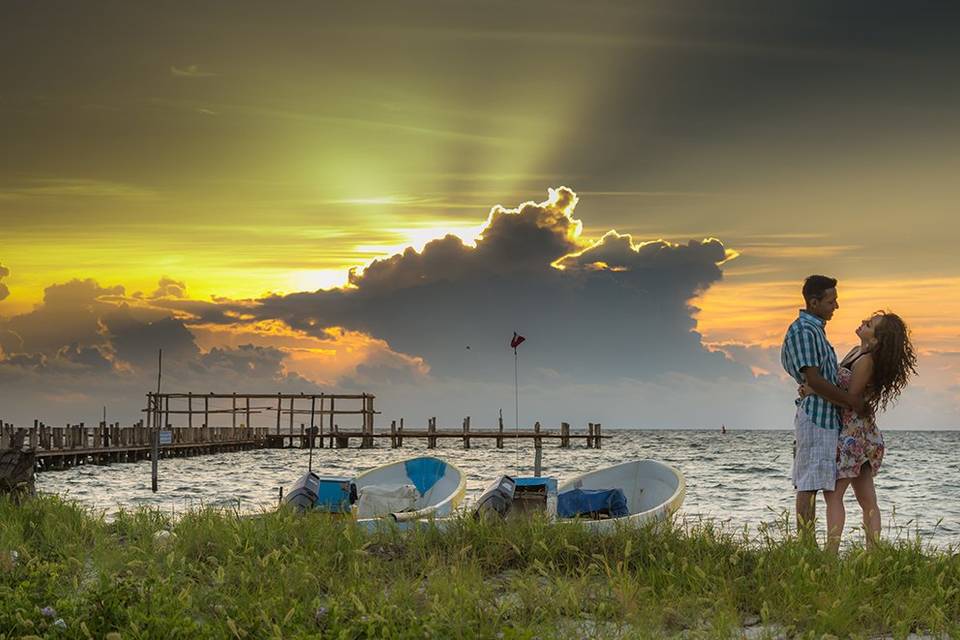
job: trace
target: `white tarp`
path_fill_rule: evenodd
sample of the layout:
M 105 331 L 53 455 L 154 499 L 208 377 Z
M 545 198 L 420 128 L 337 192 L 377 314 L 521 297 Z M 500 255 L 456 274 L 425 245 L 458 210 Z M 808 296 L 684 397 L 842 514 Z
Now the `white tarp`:
M 359 489 L 357 505 L 357 518 L 368 518 L 382 516 L 392 513 L 414 510 L 417 501 L 420 495 L 415 486 L 410 484 L 384 486 L 372 485 L 364 486 Z

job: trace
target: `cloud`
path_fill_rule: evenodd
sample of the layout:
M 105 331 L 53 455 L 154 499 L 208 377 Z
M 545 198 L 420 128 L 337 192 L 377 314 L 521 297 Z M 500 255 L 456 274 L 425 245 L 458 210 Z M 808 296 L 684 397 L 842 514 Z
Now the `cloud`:
M 0 264 L 0 301 L 6 299 L 9 295 L 9 289 L 2 281 L 3 278 L 9 275 L 10 272 L 8 268 Z
M 123 286 L 102 287 L 93 279 L 75 280 L 66 283 L 53 285 L 45 289 L 43 302 L 32 311 L 0 322 L 0 331 L 15 334 L 19 343 L 19 349 L 25 352 L 41 352 L 54 353 L 62 346 L 72 344 L 105 344 L 105 338 L 101 334 L 100 315 L 113 306 L 110 300 L 123 295 Z
M 173 77 L 186 78 L 191 78 L 212 77 L 218 75 L 212 72 L 201 70 L 198 65 L 193 64 L 183 68 L 175 66 L 170 66 L 170 72 Z
M 158 287 L 151 295 L 152 298 L 163 298 L 167 297 L 176 298 L 182 298 L 186 297 L 186 287 L 185 282 L 172 279 L 164 275 L 158 282 Z
M 637 244 L 628 236 L 612 233 L 593 243 L 582 237 L 582 222 L 573 216 L 578 200 L 572 189 L 553 188 L 544 202 L 526 202 L 515 208 L 493 207 L 479 236 L 471 246 L 452 234 L 427 243 L 421 252 L 411 248 L 351 272 L 348 288 L 270 296 L 240 305 L 168 302 L 171 306 L 193 313 L 202 321 L 235 323 L 237 314 L 245 314 L 251 321 L 280 320 L 293 329 L 322 338 L 327 327 L 340 326 L 384 340 L 394 351 L 422 358 L 432 376 L 478 381 L 513 376 L 507 343 L 514 329 L 529 337 L 520 354 L 528 375 L 553 370 L 597 380 L 656 377 L 672 371 L 694 372 L 702 376 L 751 377 L 749 370 L 703 347 L 695 328 L 690 300 L 722 277 L 720 266 L 728 252 L 716 238 L 680 245 L 659 241 Z
M 15 187 L 0 191 L 0 198 L 11 199 L 40 198 L 88 198 L 92 200 L 106 199 L 133 200 L 143 201 L 157 198 L 158 192 L 135 185 L 102 180 L 78 178 L 56 178 L 40 178 L 24 180 Z
M 322 390 L 317 382 L 332 384 L 349 375 L 356 385 L 393 375 L 410 380 L 427 371 L 420 359 L 392 352 L 385 342 L 354 332 L 329 327 L 326 341 L 294 331 L 279 321 L 245 324 L 241 315 L 223 309 L 212 317 L 233 320 L 240 326 L 215 324 L 211 330 L 187 324 L 192 315 L 157 305 L 190 302 L 175 296 L 184 293 L 185 284 L 166 277 L 160 279 L 159 298 L 126 297 L 123 285 L 103 286 L 91 278 L 48 286 L 43 302 L 31 312 L 0 319 L 0 406 L 6 407 L 4 419 L 26 420 L 73 421 L 97 414 L 105 403 L 129 421 L 137 420 L 145 392 L 156 387 L 158 350 L 163 349 L 163 386 L 164 390 L 240 392 L 286 391 L 299 393 Z M 198 346 L 198 335 L 205 347 Z
M 108 371 L 113 368 L 113 362 L 107 349 L 98 346 L 82 347 L 75 343 L 61 348 L 57 351 L 57 357 L 62 360 L 76 365 L 85 370 L 91 370 Z

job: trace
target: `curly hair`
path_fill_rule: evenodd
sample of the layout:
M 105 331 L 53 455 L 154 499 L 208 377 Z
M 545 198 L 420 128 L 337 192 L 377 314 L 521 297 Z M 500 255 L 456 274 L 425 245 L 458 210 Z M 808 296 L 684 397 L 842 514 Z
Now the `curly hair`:
M 873 373 L 870 385 L 871 389 L 867 396 L 867 402 L 872 414 L 878 409 L 886 411 L 888 404 L 894 403 L 906 385 L 910 377 L 917 374 L 916 366 L 917 360 L 910 336 L 910 332 L 903 320 L 897 315 L 888 311 L 878 311 L 874 315 L 880 317 L 880 321 L 875 328 L 874 333 L 877 343 L 870 351 L 873 359 Z

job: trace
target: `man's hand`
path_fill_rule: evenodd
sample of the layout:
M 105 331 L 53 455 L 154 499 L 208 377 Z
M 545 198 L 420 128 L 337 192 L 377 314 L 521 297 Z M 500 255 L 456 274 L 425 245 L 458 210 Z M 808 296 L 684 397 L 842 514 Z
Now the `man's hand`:
M 817 367 L 808 367 L 803 370 L 807 383 L 800 388 L 809 388 L 815 394 L 838 406 L 850 409 L 863 416 L 864 406 L 864 399 L 860 396 L 856 396 L 845 391 L 823 378 Z
M 811 387 L 805 383 L 798 386 L 798 392 L 800 399 L 804 398 L 809 395 L 814 395 L 815 393 Z

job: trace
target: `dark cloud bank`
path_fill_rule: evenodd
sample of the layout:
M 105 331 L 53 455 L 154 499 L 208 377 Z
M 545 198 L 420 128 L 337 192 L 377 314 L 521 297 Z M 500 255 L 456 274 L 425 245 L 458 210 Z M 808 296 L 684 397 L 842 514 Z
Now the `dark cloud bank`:
M 155 373 L 156 350 L 165 349 L 166 390 L 225 391 L 317 390 L 317 385 L 284 369 L 284 350 L 250 346 L 201 352 L 190 329 L 191 325 L 232 325 L 279 319 L 294 329 L 328 340 L 327 327 L 342 327 L 385 340 L 394 352 L 422 357 L 431 370 L 426 380 L 393 363 L 364 362 L 336 383 L 340 390 L 368 390 L 380 396 L 383 412 L 420 418 L 445 410 L 460 415 L 512 408 L 513 358 L 507 342 L 515 329 L 529 339 L 520 349 L 525 410 L 549 421 L 585 416 L 625 425 L 649 425 L 653 416 L 662 421 L 668 396 L 679 410 L 698 384 L 743 384 L 755 380 L 746 368 L 702 346 L 689 301 L 722 277 L 720 265 L 728 255 L 720 240 L 710 239 L 678 245 L 657 241 L 637 245 L 613 231 L 594 244 L 583 242 L 573 212 L 578 199 L 570 189 L 559 188 L 544 203 L 527 203 L 514 210 L 494 207 L 482 236 L 471 247 L 453 235 L 433 240 L 420 253 L 411 249 L 351 272 L 349 288 L 274 296 L 252 301 L 215 300 L 207 302 L 188 299 L 184 282 L 164 277 L 153 294 L 126 296 L 123 287 L 104 287 L 89 279 L 48 287 L 44 301 L 34 311 L 0 321 L 0 398 L 3 416 L 63 418 L 106 403 L 128 411 L 138 409 Z M 688 425 L 709 417 L 709 410 L 689 407 L 671 423 Z M 662 405 L 653 414 L 639 404 L 658 397 Z M 23 404 L 53 397 L 42 406 Z
M 351 274 L 351 288 L 271 297 L 260 300 L 255 307 L 231 308 L 264 319 L 278 318 L 304 332 L 320 334 L 325 326 L 343 326 L 386 339 L 394 350 L 425 357 L 434 376 L 493 381 L 514 374 L 507 344 L 514 329 L 528 338 L 521 351 L 525 368 L 602 381 L 621 377 L 644 378 L 672 371 L 693 372 L 708 376 L 738 375 L 744 371 L 721 355 L 707 352 L 701 345 L 687 301 L 722 277 L 718 264 L 725 259 L 725 249 L 717 239 L 677 246 L 658 241 L 632 248 L 629 237 L 609 233 L 596 246 L 585 247 L 578 243 L 578 224 L 571 216 L 577 199 L 572 191 L 560 188 L 546 204 L 527 203 L 517 210 L 494 209 L 474 248 L 454 236 L 433 240 L 420 253 L 410 249 Z M 205 309 L 176 304 L 210 321 L 222 321 L 223 304 Z

